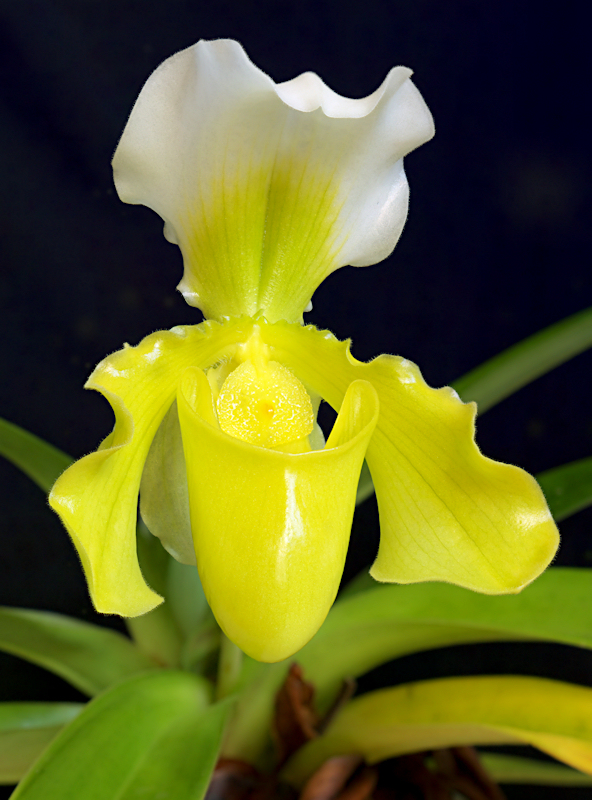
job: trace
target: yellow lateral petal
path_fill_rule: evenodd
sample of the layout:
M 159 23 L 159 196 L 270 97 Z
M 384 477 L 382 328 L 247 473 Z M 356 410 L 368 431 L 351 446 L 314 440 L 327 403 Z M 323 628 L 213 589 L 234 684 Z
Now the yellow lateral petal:
M 208 366 L 243 334 L 240 323 L 224 327 L 212 322 L 197 326 L 181 327 L 147 336 L 136 348 L 128 346 L 103 360 L 89 378 L 86 387 L 100 391 L 112 405 L 116 419 L 114 430 L 97 451 L 81 459 L 64 472 L 53 487 L 49 500 L 52 507 L 61 517 L 79 553 L 93 602 L 98 611 L 132 617 L 146 612 L 163 601 L 146 584 L 140 572 L 136 551 L 136 526 L 138 494 L 143 467 L 153 438 L 165 414 L 174 400 L 180 374 L 190 365 Z
M 217 620 L 229 638 L 251 656 L 262 661 L 277 661 L 288 657 L 305 644 L 320 627 L 336 595 L 344 564 L 354 507 L 355 491 L 365 452 L 378 415 L 378 402 L 372 386 L 360 380 L 350 387 L 334 432 L 324 450 L 290 454 L 256 446 L 222 432 L 214 420 L 210 385 L 202 370 L 190 369 L 183 375 L 177 400 L 187 466 L 192 525 L 198 568 L 204 590 Z
M 380 419 L 366 455 L 377 493 L 381 526 L 380 551 L 371 573 L 377 580 L 407 583 L 438 579 L 490 594 L 518 591 L 540 574 L 553 558 L 558 545 L 558 533 L 539 486 L 531 476 L 517 467 L 493 461 L 481 454 L 474 440 L 475 405 L 462 403 L 450 387 L 438 390 L 428 387 L 416 366 L 401 357 L 382 356 L 364 365 L 349 353 L 349 345 L 310 326 L 300 330 L 282 323 L 260 327 L 262 340 L 271 346 L 272 357 L 286 365 L 338 410 L 347 386 L 356 379 L 371 381 L 380 399 Z
M 592 774 L 592 692 L 590 688 L 539 678 L 507 676 L 452 678 L 414 683 L 370 693 L 354 700 L 344 708 L 323 736 L 302 748 L 287 766 L 285 777 L 297 784 L 303 782 L 311 772 L 328 758 L 336 754 L 360 753 L 371 763 L 407 753 L 453 746 L 477 744 L 530 744 L 588 774 Z

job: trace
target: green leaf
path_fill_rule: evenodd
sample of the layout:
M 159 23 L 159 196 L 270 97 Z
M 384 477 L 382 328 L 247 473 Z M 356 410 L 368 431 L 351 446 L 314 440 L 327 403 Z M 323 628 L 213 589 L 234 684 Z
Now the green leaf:
M 160 800 L 167 797 L 176 800 L 202 800 L 216 761 L 229 704 L 208 705 L 209 687 L 203 679 L 183 672 L 161 671 L 135 677 L 109 690 L 88 704 L 85 709 L 53 742 L 26 776 L 13 795 L 13 800 L 63 800 L 68 797 L 80 800 Z
M 59 476 L 73 461 L 71 457 L 38 437 L 4 419 L 0 419 L 0 454 L 10 461 L 32 479 L 45 493 L 49 493 L 53 484 Z
M 592 458 L 588 458 L 572 462 L 539 474 L 536 477 L 544 492 L 550 509 L 555 519 L 560 521 L 592 504 Z
M 14 784 L 18 782 L 33 763 L 64 726 L 80 713 L 84 705 L 76 703 L 46 703 L 10 702 L 0 704 L 0 784 Z
M 159 539 L 151 534 L 141 519 L 138 525 L 137 542 L 138 555 L 142 573 L 149 585 L 165 598 L 165 602 L 147 614 L 125 620 L 129 632 L 139 648 L 159 664 L 171 668 L 183 668 L 198 673 L 211 662 L 210 656 L 219 648 L 221 633 L 206 600 L 196 567 L 179 563 L 166 552 Z
M 290 663 L 297 659 L 269 664 L 265 664 L 245 656 L 243 662 L 241 678 L 238 688 L 235 712 L 230 720 L 225 737 L 222 755 L 225 757 L 242 759 L 264 771 L 272 767 L 273 748 L 271 746 L 272 719 L 275 711 L 275 700 L 277 692 L 285 679 Z
M 592 689 L 539 678 L 500 676 L 490 677 L 450 678 L 414 683 L 370 693 L 351 701 L 332 722 L 323 736 L 306 744 L 289 762 L 283 777 L 300 786 L 327 758 L 352 753 L 361 754 L 371 764 L 402 754 L 445 747 L 478 744 L 530 744 L 588 774 L 592 773 Z
M 170 558 L 166 578 L 165 597 L 180 628 L 186 636 L 191 636 L 203 626 L 205 622 L 213 620 L 213 616 L 204 594 L 196 566 L 178 563 L 174 558 Z
M 487 771 L 498 783 L 564 786 L 592 786 L 592 776 L 583 773 L 556 763 L 510 755 L 480 752 L 478 757 Z
M 307 678 L 316 684 L 319 706 L 325 710 L 331 703 L 345 676 L 358 676 L 389 660 L 411 653 L 443 646 L 472 642 L 539 639 L 592 648 L 592 570 L 571 568 L 551 568 L 518 595 L 494 596 L 481 595 L 449 584 L 380 585 L 345 598 L 334 605 L 320 631 L 296 656 Z
M 592 307 L 555 324 L 513 346 L 479 366 L 451 384 L 465 402 L 476 401 L 480 414 L 520 388 L 592 346 Z
M 139 651 L 129 639 L 114 631 L 54 613 L 15 608 L 0 607 L 0 649 L 36 664 L 58 675 L 86 694 L 93 695 L 131 675 L 156 668 L 155 663 Z

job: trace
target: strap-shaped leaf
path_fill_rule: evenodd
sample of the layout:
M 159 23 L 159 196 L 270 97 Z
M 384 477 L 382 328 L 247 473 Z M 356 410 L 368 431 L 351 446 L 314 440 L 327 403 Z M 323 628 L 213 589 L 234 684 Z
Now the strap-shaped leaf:
M 482 413 L 514 392 L 583 351 L 592 346 L 592 308 L 589 308 L 543 330 L 504 351 L 455 381 L 453 386 L 465 402 L 474 401 L 478 403 L 479 412 Z
M 83 692 L 91 696 L 136 673 L 156 669 L 156 664 L 136 648 L 131 641 L 117 632 L 55 613 L 5 607 L 0 609 L 0 649 L 36 664 L 58 675 Z
M 556 520 L 560 521 L 592 504 L 592 458 L 586 458 L 551 469 L 536 476 L 546 496 L 551 512 Z
M 592 786 L 592 776 L 586 774 L 557 763 L 518 756 L 504 754 L 480 752 L 479 756 L 484 767 L 498 783 L 562 786 Z
M 363 695 L 349 703 L 330 725 L 324 735 L 304 746 L 287 765 L 284 777 L 299 785 L 329 757 L 350 753 L 362 754 L 369 764 L 407 753 L 453 746 L 476 744 L 530 744 L 582 771 L 592 775 L 592 689 L 544 679 L 512 676 L 452 678 L 408 684 Z
M 0 704 L 0 784 L 13 784 L 18 782 L 33 763 L 64 726 L 79 714 L 84 705 L 76 703 L 49 703 L 9 702 Z
M 165 797 L 177 800 L 201 800 L 207 787 L 217 756 L 228 708 L 227 704 L 208 705 L 208 684 L 190 673 L 167 671 L 161 672 L 135 677 L 109 690 L 88 704 L 83 711 L 52 743 L 24 779 L 12 797 L 16 800 L 64 800 L 69 797 L 78 800 L 158 800 Z
M 342 600 L 335 605 L 318 634 L 298 655 L 298 662 L 304 667 L 307 678 L 316 684 L 320 705 L 329 704 L 345 675 L 357 676 L 393 658 L 436 647 L 472 642 L 536 639 L 554 641 L 588 648 L 592 647 L 592 571 L 572 568 L 551 568 L 519 595 L 505 596 L 484 596 L 446 584 L 425 584 L 405 586 L 382 585 Z
M 0 454 L 10 461 L 32 479 L 45 493 L 49 492 L 54 482 L 59 476 L 72 462 L 71 457 L 43 440 L 20 427 L 0 418 Z

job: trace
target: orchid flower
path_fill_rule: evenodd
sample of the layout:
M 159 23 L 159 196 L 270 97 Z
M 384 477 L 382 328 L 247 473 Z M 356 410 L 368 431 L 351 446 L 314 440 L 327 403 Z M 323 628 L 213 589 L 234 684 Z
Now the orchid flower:
M 301 322 L 316 287 L 332 272 L 343 265 L 366 266 L 384 259 L 396 244 L 407 216 L 408 192 L 402 157 L 433 136 L 433 120 L 406 67 L 394 67 L 374 94 L 357 100 L 340 97 L 310 72 L 278 85 L 251 63 L 238 42 L 201 42 L 169 58 L 150 76 L 133 109 L 112 162 L 119 198 L 153 208 L 165 221 L 165 235 L 183 251 L 184 274 L 178 289 L 207 317 L 204 323 L 151 334 L 135 347 L 126 346 L 97 365 L 86 386 L 102 393 L 114 408 L 116 426 L 97 451 L 79 460 L 57 480 L 50 497 L 78 549 L 94 604 L 100 612 L 132 616 L 144 614 L 163 601 L 145 582 L 138 563 L 135 540 L 137 505 L 148 528 L 177 560 L 197 565 L 206 596 L 224 633 L 247 653 L 263 662 L 285 659 L 304 645 L 320 627 L 337 594 L 347 549 L 360 471 L 365 457 L 376 489 L 381 525 L 380 548 L 370 574 L 380 582 L 446 581 L 490 594 L 519 591 L 546 567 L 557 549 L 557 532 L 538 484 L 525 471 L 483 457 L 474 442 L 475 403 L 464 404 L 451 388 L 429 389 L 414 363 L 386 354 L 364 364 L 352 357 L 349 344 Z M 340 413 L 326 442 L 315 418 L 322 399 Z

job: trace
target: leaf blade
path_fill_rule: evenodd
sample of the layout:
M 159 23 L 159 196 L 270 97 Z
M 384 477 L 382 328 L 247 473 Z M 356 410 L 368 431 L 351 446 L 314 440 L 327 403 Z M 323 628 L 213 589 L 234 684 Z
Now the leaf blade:
M 66 797 L 75 797 L 79 800 L 131 800 L 140 796 L 145 800 L 156 800 L 160 797 L 173 797 L 177 800 L 202 800 L 216 760 L 229 704 L 208 705 L 209 691 L 206 682 L 186 672 L 162 671 L 154 674 L 137 676 L 111 689 L 89 703 L 84 710 L 51 744 L 20 784 L 13 796 L 14 800 L 62 800 Z
M 589 308 L 557 323 L 529 337 L 482 364 L 455 381 L 451 384 L 465 402 L 477 401 L 480 414 L 527 384 L 592 346 L 592 308 Z
M 536 759 L 504 754 L 480 752 L 479 757 L 484 767 L 498 783 L 565 786 L 592 786 L 592 777 L 586 774 L 560 764 Z
M 592 689 L 544 679 L 512 676 L 449 678 L 419 682 L 373 692 L 353 700 L 334 721 L 323 736 L 308 743 L 288 762 L 284 777 L 299 786 L 326 759 L 338 754 L 360 753 L 370 764 L 405 753 L 469 744 L 530 744 L 588 774 L 592 774 Z
M 117 632 L 55 613 L 16 608 L 0 607 L 0 649 L 38 665 L 60 676 L 84 693 L 92 696 L 111 685 L 139 672 L 157 669 L 156 664 L 136 648 L 131 641 Z
M 297 660 L 305 670 L 306 677 L 315 683 L 321 708 L 327 708 L 345 675 L 356 677 L 393 658 L 436 647 L 472 642 L 520 640 L 544 640 L 592 648 L 592 612 L 589 601 L 592 591 L 592 572 L 584 569 L 566 568 L 551 568 L 520 594 L 508 596 L 484 596 L 448 584 L 380 585 L 345 598 L 334 606 L 321 630 L 297 655 Z
M 64 726 L 74 718 L 83 708 L 83 704 L 73 703 L 48 703 L 8 702 L 0 704 L 0 784 L 10 785 L 18 782 L 33 763 Z
M 562 520 L 592 504 L 592 458 L 586 458 L 551 469 L 537 475 L 537 479 L 542 488 L 554 518 L 558 521 Z
M 74 460 L 62 451 L 22 428 L 5 420 L 0 418 L 0 454 L 10 461 L 30 478 L 47 494 L 58 477 Z

